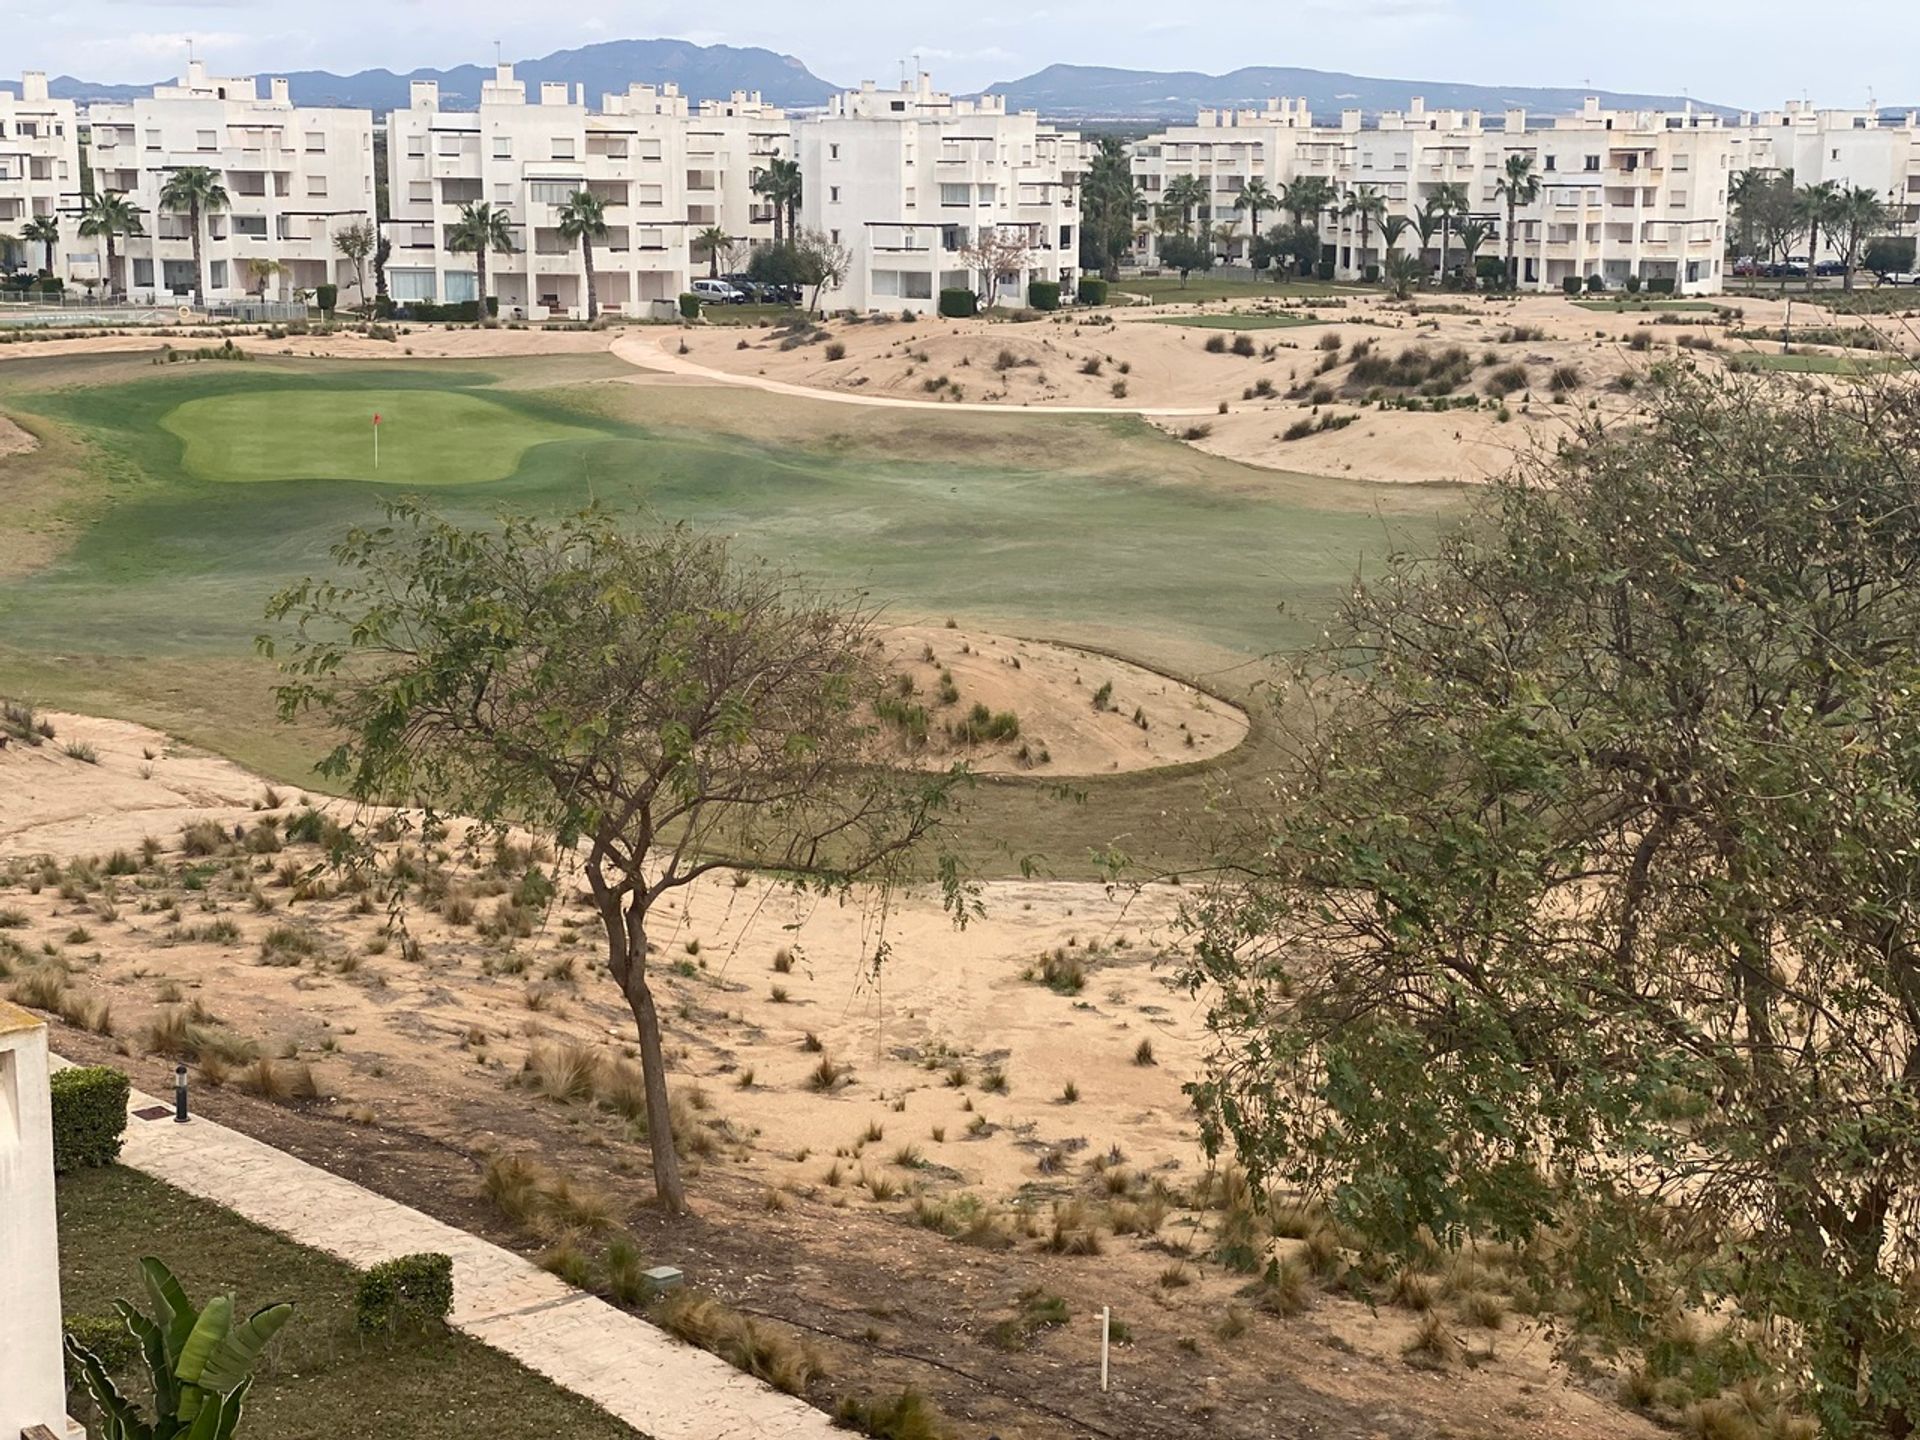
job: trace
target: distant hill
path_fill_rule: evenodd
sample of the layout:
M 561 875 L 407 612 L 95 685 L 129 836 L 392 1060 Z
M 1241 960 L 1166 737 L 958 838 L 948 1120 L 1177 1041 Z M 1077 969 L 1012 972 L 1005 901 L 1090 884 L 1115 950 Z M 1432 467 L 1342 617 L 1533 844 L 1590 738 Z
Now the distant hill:
M 602 93 L 623 93 L 631 82 L 674 83 L 693 100 L 724 99 L 735 90 L 759 91 L 768 103 L 785 106 L 820 106 L 840 88 L 812 74 L 800 60 L 765 49 L 699 45 L 673 39 L 636 39 L 605 42 L 515 63 L 515 74 L 533 90 L 543 81 L 584 85 L 590 104 L 597 104 Z M 445 70 L 418 69 L 403 75 L 377 68 L 342 76 L 325 71 L 258 71 L 260 79 L 285 74 L 295 103 L 388 111 L 407 107 L 411 80 L 438 80 L 443 107 L 468 109 L 477 105 L 482 82 L 493 74 L 490 66 L 464 65 Z M 62 74 L 49 84 L 53 96 L 81 101 L 122 100 L 149 93 L 152 85 L 102 85 Z
M 1561 88 L 1480 85 L 1375 78 L 1291 67 L 1248 67 L 1217 76 L 1192 71 L 1162 72 L 1057 64 L 1025 77 L 990 87 L 990 93 L 1005 95 L 1010 109 L 1033 109 L 1048 117 L 1066 120 L 1108 120 L 1191 121 L 1197 109 L 1257 106 L 1270 97 L 1305 97 L 1318 120 L 1333 124 L 1342 110 L 1357 108 L 1369 114 L 1405 108 L 1412 97 L 1422 96 L 1430 108 L 1478 109 L 1494 115 L 1513 107 L 1543 114 L 1577 109 L 1588 93 L 1597 93 L 1604 104 L 1623 108 L 1680 109 L 1687 103 L 1684 97 Z M 1731 115 L 1737 110 L 1695 101 L 1696 108 Z

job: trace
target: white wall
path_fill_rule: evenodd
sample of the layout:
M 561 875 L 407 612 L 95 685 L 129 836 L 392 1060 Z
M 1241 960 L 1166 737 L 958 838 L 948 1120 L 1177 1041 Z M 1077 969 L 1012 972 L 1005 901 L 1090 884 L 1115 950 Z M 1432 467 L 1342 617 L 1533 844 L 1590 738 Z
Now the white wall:
M 14 1437 L 30 1426 L 43 1425 L 56 1436 L 67 1434 L 51 1127 L 46 1026 L 36 1015 L 0 1000 L 0 1436 Z

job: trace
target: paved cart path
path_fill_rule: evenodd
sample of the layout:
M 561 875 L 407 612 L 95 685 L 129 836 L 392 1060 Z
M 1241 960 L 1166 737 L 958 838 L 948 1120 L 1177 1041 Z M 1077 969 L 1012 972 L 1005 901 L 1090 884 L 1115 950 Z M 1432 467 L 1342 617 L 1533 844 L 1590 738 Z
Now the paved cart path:
M 151 1121 L 130 1116 L 121 1162 L 360 1268 L 413 1252 L 436 1251 L 452 1256 L 454 1281 L 453 1325 L 626 1421 L 654 1440 L 818 1440 L 842 1435 L 823 1413 L 742 1373 L 711 1354 L 685 1345 L 649 1323 L 562 1282 L 520 1256 L 203 1117 L 178 1126 L 168 1117 Z M 129 1099 L 134 1112 L 160 1102 L 136 1092 Z

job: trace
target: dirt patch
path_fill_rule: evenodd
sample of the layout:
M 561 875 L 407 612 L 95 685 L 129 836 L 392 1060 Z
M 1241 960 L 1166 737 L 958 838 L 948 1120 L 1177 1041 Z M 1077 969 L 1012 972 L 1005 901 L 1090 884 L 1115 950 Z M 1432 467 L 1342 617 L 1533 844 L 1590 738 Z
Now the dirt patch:
M 4 415 L 0 415 L 0 460 L 9 456 L 30 452 L 38 447 L 38 441 L 34 436 Z
M 650 1260 L 674 1264 L 735 1305 L 821 1345 L 834 1378 L 814 1398 L 916 1384 L 967 1433 L 1019 1437 L 1412 1437 L 1452 1431 L 1579 1440 L 1653 1433 L 1555 1368 L 1544 1340 L 1517 1318 L 1475 1339 L 1476 1366 L 1433 1374 L 1401 1358 L 1413 1318 L 1318 1290 L 1291 1320 L 1261 1313 L 1239 1294 L 1247 1278 L 1211 1261 L 1220 1224 L 1180 1087 L 1198 1071 L 1204 1041 L 1191 1000 L 1166 984 L 1177 891 L 1122 898 L 1090 884 L 1008 883 L 987 888 L 987 917 L 956 933 L 930 896 L 907 896 L 883 916 L 872 905 L 812 906 L 751 879 L 717 878 L 662 914 L 653 961 L 685 1123 L 696 1217 L 670 1222 L 649 1206 L 643 1146 L 615 1111 L 543 1096 L 523 1069 L 535 1050 L 568 1045 L 602 1065 L 621 1064 L 631 1024 L 597 964 L 591 921 L 570 895 L 530 926 L 502 917 L 518 859 L 444 871 L 437 908 L 408 904 L 406 937 L 386 933 L 384 908 L 316 884 L 314 846 L 278 843 L 301 804 L 216 758 L 180 752 L 138 728 L 55 714 L 53 741 L 0 750 L 0 854 L 128 855 L 54 876 L 42 861 L 0 867 L 16 974 L 59 972 L 64 1006 L 107 1034 L 57 1026 L 63 1053 L 126 1065 L 145 1089 L 164 1089 L 172 1059 L 147 1052 L 147 1024 L 197 1001 L 204 1024 L 313 1069 L 319 1100 L 275 1105 L 236 1089 L 244 1073 L 200 1065 L 194 1091 L 204 1112 L 432 1213 L 532 1253 L 542 1244 L 483 1201 L 477 1177 L 490 1152 L 531 1152 L 577 1182 L 605 1189 Z M 944 1207 L 990 1213 L 998 1239 L 984 1249 L 926 1227 Z M 1125 1322 L 1110 1394 L 1096 1384 L 1100 1306 Z M 1063 1324 L 1008 1330 L 1038 1294 L 1058 1297 Z M 311 949 L 291 962 L 275 930 L 309 936 Z M 178 826 L 212 820 L 188 857 Z M 878 979 L 869 962 L 883 936 L 892 956 Z M 824 1059 L 841 1072 L 824 1087 L 813 1078 Z M 207 848 L 238 825 L 248 840 Z

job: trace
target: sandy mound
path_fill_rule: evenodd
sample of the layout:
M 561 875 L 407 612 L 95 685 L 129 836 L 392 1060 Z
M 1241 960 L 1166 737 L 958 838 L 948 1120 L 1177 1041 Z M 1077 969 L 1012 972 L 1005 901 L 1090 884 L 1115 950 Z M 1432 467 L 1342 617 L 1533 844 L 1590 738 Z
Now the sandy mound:
M 38 441 L 34 436 L 4 415 L 0 415 L 0 458 L 31 451 L 37 447 Z
M 354 332 L 270 338 L 261 331 L 236 327 L 187 335 L 135 332 L 19 342 L 0 346 L 0 360 L 45 358 L 53 356 L 155 352 L 169 346 L 186 351 L 230 336 L 236 345 L 255 354 L 395 361 L 411 358 L 478 358 L 581 354 L 607 351 L 618 331 L 562 330 L 401 325 L 394 340 L 375 340 Z
M 925 727 L 925 745 L 912 744 L 922 763 L 935 768 L 964 758 L 976 772 L 1079 776 L 1128 771 L 1215 757 L 1239 745 L 1250 725 L 1242 711 L 1187 684 L 1132 664 L 1073 647 L 930 626 L 906 626 L 889 631 L 884 638 L 888 666 L 913 688 L 899 700 Z M 991 718 L 982 727 L 977 707 L 985 707 L 987 717 L 1017 717 L 1017 732 L 1000 737 Z

